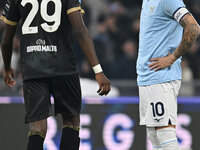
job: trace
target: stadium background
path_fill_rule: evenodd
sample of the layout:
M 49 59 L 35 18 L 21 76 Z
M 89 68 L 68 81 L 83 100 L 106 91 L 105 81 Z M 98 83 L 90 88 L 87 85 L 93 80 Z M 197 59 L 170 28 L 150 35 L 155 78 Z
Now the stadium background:
M 111 81 L 114 90 L 107 99 L 98 97 L 94 91 L 98 87 L 94 81 L 94 75 L 83 55 L 76 40 L 74 46 L 77 57 L 78 67 L 82 79 L 83 97 L 84 95 L 81 119 L 82 124 L 81 131 L 82 142 L 80 150 L 151 150 L 149 143 L 146 139 L 145 127 L 138 127 L 138 92 L 136 82 L 136 72 L 135 65 L 137 56 L 139 23 L 139 18 L 142 0 L 83 0 L 82 4 L 85 11 L 84 20 L 94 39 L 95 46 L 97 53 L 105 73 Z M 183 72 L 183 83 L 180 91 L 179 104 L 179 122 L 177 134 L 179 139 L 181 150 L 200 150 L 200 131 L 199 127 L 200 123 L 199 119 L 200 103 L 200 68 L 200 41 L 197 41 L 183 58 L 182 66 Z M 2 58 L 0 58 L 0 146 L 0 150 L 25 150 L 27 138 L 26 139 L 27 130 L 27 126 L 23 124 L 24 120 L 24 109 L 22 95 L 23 95 L 21 79 L 19 56 L 19 51 L 20 31 L 18 30 L 14 40 L 13 51 L 12 66 L 16 73 L 16 79 L 17 83 L 15 87 L 11 89 L 6 87 L 2 78 L 2 73 L 3 69 Z M 59 140 L 61 129 L 59 117 L 54 118 L 52 117 L 48 120 L 50 125 L 48 131 L 48 135 L 45 146 L 45 150 L 58 150 Z M 185 0 L 186 5 L 200 24 L 200 0 Z M 0 21 L 0 41 L 1 41 L 4 29 L 4 23 Z M 4 0 L 0 0 L 0 7 L 2 8 L 4 4 Z

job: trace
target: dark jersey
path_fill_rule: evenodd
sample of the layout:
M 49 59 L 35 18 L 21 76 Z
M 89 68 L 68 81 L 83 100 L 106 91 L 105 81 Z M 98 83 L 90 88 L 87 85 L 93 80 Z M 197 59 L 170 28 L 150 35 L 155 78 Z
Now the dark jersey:
M 75 56 L 72 47 L 73 41 L 72 32 L 72 27 L 70 23 L 67 15 L 75 11 L 81 11 L 80 4 L 78 0 L 8 0 L 3 12 L 1 18 L 7 24 L 15 26 L 20 20 L 22 35 L 20 41 L 20 51 L 22 68 L 23 80 L 35 78 L 41 78 L 62 76 L 77 73 Z

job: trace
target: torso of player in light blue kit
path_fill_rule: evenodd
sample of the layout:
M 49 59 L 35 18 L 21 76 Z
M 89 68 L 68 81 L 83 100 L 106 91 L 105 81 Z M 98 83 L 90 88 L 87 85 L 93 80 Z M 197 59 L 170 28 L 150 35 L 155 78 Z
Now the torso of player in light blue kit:
M 174 17 L 175 12 L 179 9 L 185 6 L 182 0 L 143 0 L 140 24 L 140 38 L 138 55 L 137 66 L 137 72 L 138 76 L 137 80 L 138 82 L 138 86 L 142 86 L 162 83 L 174 80 L 181 80 L 181 68 L 180 64 L 181 62 L 181 58 L 174 62 L 174 64 L 167 68 L 160 70 L 156 72 L 153 70 L 149 70 L 151 69 L 147 66 L 152 62 L 148 61 L 153 58 L 158 58 L 163 57 L 168 55 L 168 53 L 172 53 L 178 46 L 181 41 L 183 33 L 183 29 L 179 23 Z

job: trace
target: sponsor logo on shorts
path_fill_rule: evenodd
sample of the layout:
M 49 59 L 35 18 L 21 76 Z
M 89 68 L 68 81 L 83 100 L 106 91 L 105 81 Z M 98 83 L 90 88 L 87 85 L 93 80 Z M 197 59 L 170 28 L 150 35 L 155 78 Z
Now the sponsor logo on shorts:
M 162 118 L 164 117 L 161 118 L 157 119 L 159 118 L 154 119 L 155 121 L 160 122 L 160 120 L 164 119 Z

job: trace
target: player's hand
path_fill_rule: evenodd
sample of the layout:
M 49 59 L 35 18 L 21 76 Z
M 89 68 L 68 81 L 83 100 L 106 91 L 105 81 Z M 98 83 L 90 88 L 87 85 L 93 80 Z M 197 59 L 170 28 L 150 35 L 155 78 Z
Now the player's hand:
M 158 71 L 158 70 L 166 68 L 172 65 L 176 60 L 176 59 L 174 55 L 169 53 L 167 56 L 159 58 L 154 58 L 149 61 L 152 62 L 150 65 L 147 66 L 151 69 L 150 70 Z
M 98 89 L 97 93 L 99 93 L 99 95 L 104 96 L 102 95 L 106 95 L 110 92 L 111 88 L 110 82 L 104 74 L 102 71 L 101 73 L 97 73 L 95 76 L 96 79 L 99 85 L 99 89 Z
M 11 87 L 17 83 L 13 80 L 14 76 L 14 72 L 13 69 L 8 70 L 10 71 L 4 71 L 4 78 L 5 84 L 9 87 Z

